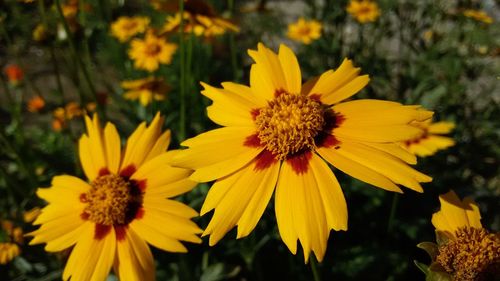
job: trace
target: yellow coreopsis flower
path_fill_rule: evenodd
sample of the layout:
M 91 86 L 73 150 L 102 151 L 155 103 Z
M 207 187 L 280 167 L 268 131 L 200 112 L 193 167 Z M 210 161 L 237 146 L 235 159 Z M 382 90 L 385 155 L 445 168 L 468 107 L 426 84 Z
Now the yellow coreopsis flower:
M 153 257 L 147 243 L 164 250 L 172 252 L 186 252 L 187 250 L 179 241 L 199 243 L 201 239 L 196 235 L 202 231 L 189 219 L 198 215 L 193 209 L 175 200 L 167 199 L 189 191 L 194 187 L 196 183 L 186 178 L 193 172 L 186 169 L 170 167 L 170 159 L 178 152 L 174 151 L 166 152 L 170 139 L 170 131 L 162 132 L 163 119 L 158 113 L 150 125 L 142 123 L 128 139 L 126 146 L 122 149 L 119 135 L 114 125 L 109 123 L 102 129 L 96 114 L 92 119 L 85 117 L 87 132 L 79 139 L 79 152 L 81 164 L 88 181 L 67 175 L 53 177 L 51 188 L 38 188 L 37 195 L 49 203 L 41 212 L 33 224 L 40 225 L 39 229 L 29 234 L 34 237 L 30 244 L 47 243 L 45 249 L 50 252 L 56 252 L 73 247 L 63 274 L 63 280 L 105 280 L 112 266 L 119 280 L 154 280 L 155 274 Z
M 116 21 L 111 24 L 111 34 L 115 37 L 121 42 L 125 42 L 134 36 L 141 33 L 145 32 L 150 22 L 150 18 L 138 16 L 131 17 L 121 16 Z
M 144 39 L 133 39 L 131 42 L 131 47 L 128 53 L 130 58 L 134 60 L 134 67 L 152 72 L 158 69 L 160 64 L 170 64 L 173 56 L 177 48 L 177 45 L 172 43 L 168 43 L 164 38 L 158 37 L 151 32 L 148 32 Z
M 123 89 L 127 90 L 124 94 L 124 98 L 131 100 L 139 100 L 142 106 L 146 106 L 154 100 L 164 100 L 169 87 L 162 78 L 149 77 L 142 79 L 127 81 L 122 81 L 121 85 Z
M 288 31 L 287 35 L 290 39 L 301 42 L 305 44 L 309 44 L 313 41 L 319 39 L 321 36 L 322 25 L 319 21 L 313 20 L 306 21 L 302 16 L 297 22 L 288 25 Z
M 380 10 L 376 2 L 369 0 L 351 0 L 346 10 L 353 17 L 359 22 L 361 23 L 374 22 L 380 15 Z
M 429 156 L 435 154 L 437 151 L 445 149 L 454 145 L 456 143 L 452 138 L 441 136 L 443 134 L 447 134 L 451 132 L 455 126 L 455 124 L 451 122 L 440 122 L 432 123 L 431 119 L 425 121 L 419 122 L 413 122 L 412 125 L 422 129 L 422 134 L 414 138 L 402 142 L 402 146 L 409 150 L 412 153 L 418 156 L 423 157 Z
M 443 235 L 448 238 L 443 241 L 439 241 L 438 250 L 435 260 L 445 272 L 451 275 L 453 280 L 467 281 L 486 280 L 493 280 L 500 275 L 500 233 L 489 233 L 482 225 L 480 221 L 481 218 L 478 206 L 471 198 L 466 198 L 462 201 L 452 190 L 446 194 L 440 195 L 441 210 L 433 214 L 432 219 L 432 223 L 439 235 Z
M 493 19 L 486 13 L 484 11 L 471 9 L 466 9 L 463 13 L 466 17 L 474 19 L 474 20 L 488 24 L 489 24 L 493 23 Z
M 249 54 L 254 60 L 250 74 L 250 87 L 229 82 L 222 83 L 223 89 L 213 87 L 203 83 L 203 94 L 212 100 L 214 104 L 207 108 L 209 119 L 224 127 L 207 132 L 183 142 L 189 149 L 182 151 L 173 160 L 174 165 L 195 169 L 190 178 L 200 182 L 216 181 L 211 188 L 201 210 L 202 215 L 215 208 L 214 216 L 202 235 L 210 235 L 209 244 L 214 245 L 234 226 L 238 226 L 237 238 L 246 237 L 257 224 L 274 192 L 276 217 L 281 238 L 293 254 L 297 252 L 297 238 L 304 248 L 304 257 L 307 262 L 311 249 L 319 260 L 323 260 L 330 230 L 347 230 L 347 206 L 340 186 L 327 163 L 361 180 L 390 191 L 403 192 L 396 184 L 400 184 L 422 193 L 420 182 L 429 182 L 431 178 L 409 167 L 406 163 L 416 163 L 415 157 L 394 143 L 420 134 L 422 130 L 408 124 L 413 121 L 429 119 L 433 112 L 419 110 L 420 106 L 404 106 L 395 102 L 375 100 L 361 100 L 342 102 L 362 89 L 370 81 L 367 75 L 359 76 L 360 69 L 354 67 L 351 61 L 346 59 L 336 71 L 330 70 L 302 85 L 301 71 L 295 54 L 285 45 L 281 45 L 278 55 L 260 43 L 257 50 L 249 50 Z

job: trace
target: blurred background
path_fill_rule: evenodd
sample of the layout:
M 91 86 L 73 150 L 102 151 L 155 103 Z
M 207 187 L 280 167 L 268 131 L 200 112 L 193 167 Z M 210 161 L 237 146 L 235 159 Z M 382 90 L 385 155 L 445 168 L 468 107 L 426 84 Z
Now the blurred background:
M 351 178 L 334 169 L 345 194 L 349 210 L 349 228 L 347 232 L 332 232 L 324 261 L 316 266 L 320 280 L 424 280 L 424 276 L 414 264 L 414 259 L 428 264 L 428 256 L 414 245 L 424 241 L 434 241 L 434 229 L 430 221 L 431 215 L 439 208 L 438 195 L 453 189 L 461 196 L 472 196 L 480 206 L 483 226 L 493 231 L 500 231 L 499 127 L 500 77 L 500 1 L 440 0 L 405 1 L 383 0 L 366 2 L 338 0 L 183 1 L 45 0 L 2 0 L 0 4 L 0 213 L 0 250 L 11 253 L 10 257 L 0 255 L 0 280 L 59 280 L 69 252 L 46 253 L 41 246 L 28 246 L 29 238 L 22 235 L 35 229 L 31 223 L 45 203 L 35 196 L 36 187 L 48 187 L 53 176 L 63 174 L 83 176 L 77 153 L 77 140 L 84 131 L 82 115 L 97 112 L 102 119 L 114 122 L 122 136 L 127 136 L 143 120 L 150 121 L 157 110 L 166 116 L 166 127 L 172 130 L 173 142 L 170 148 L 179 148 L 180 141 L 217 126 L 208 120 L 205 108 L 210 102 L 200 94 L 200 80 L 215 86 L 226 80 L 248 85 L 250 59 L 246 50 L 256 49 L 258 41 L 275 50 L 282 42 L 296 51 L 304 80 L 338 67 L 344 58 L 349 58 L 372 78 L 369 85 L 353 98 L 374 98 L 421 105 L 435 112 L 434 120 L 454 122 L 456 128 L 447 136 L 454 139 L 456 145 L 418 160 L 417 169 L 434 177 L 433 182 L 424 185 L 425 192 L 421 194 L 408 190 L 403 194 L 392 194 Z M 252 235 L 237 241 L 235 229 L 214 247 L 208 247 L 208 238 L 200 245 L 188 245 L 189 254 L 175 254 L 154 250 L 158 280 L 314 280 L 311 264 L 304 264 L 301 251 L 293 256 L 279 239 L 272 201 Z M 134 48 L 150 35 L 171 47 L 171 51 L 159 65 L 143 67 L 134 54 Z M 190 193 L 179 198 L 199 211 L 210 184 L 201 184 Z M 203 228 L 207 226 L 211 214 L 194 220 Z M 181 22 L 180 10 L 186 11 Z

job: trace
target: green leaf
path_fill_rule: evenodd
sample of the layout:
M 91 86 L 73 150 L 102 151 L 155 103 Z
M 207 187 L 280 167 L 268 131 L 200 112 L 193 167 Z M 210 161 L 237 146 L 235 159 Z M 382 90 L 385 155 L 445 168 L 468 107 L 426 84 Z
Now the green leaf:
M 438 247 L 436 243 L 430 242 L 423 242 L 418 244 L 417 243 L 417 247 L 426 251 L 429 256 L 430 256 L 432 261 L 434 261 L 436 258 L 438 254 Z

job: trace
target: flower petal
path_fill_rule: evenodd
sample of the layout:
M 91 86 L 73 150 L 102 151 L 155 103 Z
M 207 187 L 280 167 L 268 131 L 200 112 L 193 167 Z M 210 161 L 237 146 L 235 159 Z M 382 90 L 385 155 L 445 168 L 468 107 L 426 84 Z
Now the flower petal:
M 151 281 L 155 280 L 155 271 L 154 260 L 150 248 L 142 238 L 131 229 L 127 228 L 125 233 L 126 233 L 125 239 L 117 241 L 117 258 L 115 259 L 114 268 L 115 273 L 121 281 Z
M 279 50 L 279 55 L 278 55 L 280 63 L 282 67 L 283 72 L 286 85 L 285 89 L 290 93 L 297 94 L 301 93 L 301 86 L 302 82 L 300 66 L 296 57 L 292 50 L 284 44 L 281 44 Z

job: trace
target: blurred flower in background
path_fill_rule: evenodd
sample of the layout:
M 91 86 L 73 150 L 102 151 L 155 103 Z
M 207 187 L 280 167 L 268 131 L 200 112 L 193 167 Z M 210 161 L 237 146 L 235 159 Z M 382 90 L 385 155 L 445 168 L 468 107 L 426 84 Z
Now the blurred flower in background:
M 493 18 L 492 18 L 485 12 L 480 10 L 466 9 L 465 11 L 464 9 L 463 15 L 467 17 L 486 24 L 492 24 L 493 22 Z
M 134 36 L 141 33 L 145 32 L 149 24 L 150 20 L 148 17 L 136 16 L 132 17 L 120 16 L 116 21 L 111 24 L 111 34 L 116 38 L 122 43 L 127 41 Z
M 30 112 L 34 113 L 38 112 L 44 108 L 45 106 L 45 101 L 41 96 L 37 95 L 29 99 L 27 103 L 27 110 Z
M 24 72 L 19 65 L 15 64 L 9 64 L 4 68 L 4 72 L 7 77 L 8 81 L 13 85 L 17 85 L 23 80 L 24 76 Z
M 159 68 L 160 64 L 170 64 L 174 53 L 177 49 L 177 44 L 169 43 L 162 37 L 158 37 L 150 30 L 146 35 L 144 39 L 134 39 L 131 41 L 130 48 L 128 53 L 130 58 L 134 61 L 134 67 L 138 69 L 145 70 L 149 72 L 153 72 Z
M 41 24 L 37 24 L 32 33 L 32 39 L 37 42 L 40 42 L 45 40 L 48 36 L 48 32 L 46 28 L 43 24 L 39 23 Z
M 24 222 L 28 223 L 32 223 L 40 214 L 41 212 L 41 208 L 37 207 L 36 207 L 24 212 L 23 214 L 23 218 Z
M 348 5 L 346 9 L 349 14 L 359 22 L 362 23 L 375 22 L 380 15 L 380 10 L 377 3 L 373 1 L 369 0 L 351 0 Z
M 413 122 L 410 124 L 421 129 L 422 129 L 422 133 L 418 137 L 402 142 L 402 145 L 412 153 L 418 156 L 423 157 L 429 156 L 435 154 L 437 151 L 442 150 L 455 145 L 455 141 L 451 138 L 442 136 L 441 135 L 450 133 L 456 125 L 451 122 L 439 122 L 433 123 L 432 120 L 428 120 L 420 122 Z
M 4 265 L 13 260 L 13 259 L 21 254 L 21 250 L 19 246 L 23 243 L 23 232 L 21 227 L 15 226 L 13 222 L 9 220 L 0 220 L 0 264 Z
M 305 44 L 309 44 L 313 41 L 321 37 L 322 24 L 318 21 L 314 20 L 306 20 L 302 17 L 296 22 L 288 25 L 288 30 L 287 35 L 290 39 L 301 42 Z
M 432 259 L 432 263 L 429 267 L 416 261 L 417 266 L 425 272 L 428 280 L 480 281 L 495 280 L 500 276 L 500 233 L 491 233 L 482 226 L 481 221 L 481 217 L 478 206 L 471 198 L 467 197 L 462 201 L 453 190 L 441 195 L 439 197 L 441 205 L 441 209 L 432 215 L 432 223 L 436 229 L 437 240 L 437 244 L 426 242 L 417 245 L 428 252 Z
M 122 88 L 126 90 L 124 94 L 124 98 L 131 100 L 139 100 L 142 106 L 146 106 L 151 103 L 153 99 L 158 101 L 166 99 L 166 94 L 170 88 L 165 82 L 163 78 L 148 77 L 148 78 L 141 79 L 128 81 L 123 81 L 121 84 Z

